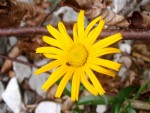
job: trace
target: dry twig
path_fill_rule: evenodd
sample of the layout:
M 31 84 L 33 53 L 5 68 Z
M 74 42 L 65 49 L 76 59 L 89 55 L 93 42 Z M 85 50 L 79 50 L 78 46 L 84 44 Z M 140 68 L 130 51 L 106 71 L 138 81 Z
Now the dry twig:
M 31 67 L 39 68 L 40 67 L 34 64 L 31 64 L 31 63 L 20 60 L 19 60 L 15 58 L 13 58 L 0 54 L 0 58 L 9 60 L 17 62 L 23 64 L 27 65 Z
M 126 40 L 149 40 L 150 38 L 150 30 L 148 29 L 125 29 L 127 30 L 123 29 L 118 29 L 120 30 L 103 30 L 99 37 L 99 38 L 103 38 L 111 35 L 117 33 L 121 33 L 123 35 L 123 39 Z M 26 28 L 9 29 L 0 29 L 0 36 L 2 36 L 6 38 L 9 36 L 26 36 L 30 37 L 28 36 L 43 35 L 49 35 L 49 33 L 46 28 L 42 27 L 36 28 L 30 27 L 28 27 Z M 71 33 L 72 35 L 72 31 L 68 31 L 70 35 Z M 18 37 L 21 38 L 23 37 Z

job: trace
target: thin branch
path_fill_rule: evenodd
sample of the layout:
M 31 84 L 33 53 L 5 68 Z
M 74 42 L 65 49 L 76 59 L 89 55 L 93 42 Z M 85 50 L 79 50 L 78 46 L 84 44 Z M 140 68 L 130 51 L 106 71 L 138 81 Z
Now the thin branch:
M 9 60 L 17 62 L 22 64 L 27 65 L 31 67 L 39 68 L 40 67 L 34 64 L 31 64 L 31 63 L 20 60 L 19 60 L 15 58 L 13 58 L 0 54 L 0 58 Z
M 126 30 L 124 29 L 121 29 L 117 30 L 103 30 L 99 37 L 99 38 L 103 38 L 111 35 L 117 33 L 121 33 L 123 35 L 123 39 L 126 40 L 150 40 L 150 29 L 130 29 Z M 21 28 L 11 29 L 13 28 L 7 29 L 0 29 L 0 36 L 7 38 L 7 37 L 11 36 L 25 36 L 23 37 L 28 36 L 43 35 L 49 35 L 49 33 L 45 27 L 34 28 L 32 27 L 28 27 L 26 28 Z M 72 35 L 72 31 L 68 31 L 69 34 Z M 18 37 L 20 38 L 22 37 Z
M 42 21 L 40 26 L 44 26 L 43 25 L 46 20 L 53 12 L 59 8 L 62 1 L 61 1 L 59 2 L 58 2 L 54 8 L 44 17 L 43 21 Z

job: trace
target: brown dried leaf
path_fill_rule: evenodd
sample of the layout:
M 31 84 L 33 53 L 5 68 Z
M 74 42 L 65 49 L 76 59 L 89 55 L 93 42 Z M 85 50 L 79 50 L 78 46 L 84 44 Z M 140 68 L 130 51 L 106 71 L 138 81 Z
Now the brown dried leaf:
M 27 13 L 28 14 L 24 16 L 24 20 L 27 20 L 27 24 L 32 25 L 30 26 L 35 26 L 39 24 L 45 16 L 45 14 L 43 10 L 44 9 L 39 6 L 35 6 L 37 5 L 22 2 L 18 2 L 18 6 L 19 6 L 24 9 L 28 11 Z
M 137 28 L 150 28 L 150 16 L 146 15 L 148 14 L 141 13 L 137 11 L 134 11 L 131 17 L 127 19 L 131 22 L 130 27 Z
M 17 46 L 14 46 L 9 53 L 8 56 L 12 58 L 15 58 L 21 54 L 21 52 Z M 1 72 L 4 73 L 12 67 L 12 61 L 8 60 L 5 60 L 5 61 L 1 69 Z
M 73 105 L 75 103 L 72 102 L 70 97 L 66 96 L 64 98 L 63 96 L 64 102 L 62 103 L 62 107 L 61 108 L 63 112 L 69 111 Z
M 35 41 L 29 41 L 31 42 L 27 41 L 19 40 L 18 44 L 17 45 L 19 48 L 20 49 L 25 52 L 29 53 L 30 52 L 34 52 L 35 54 L 36 47 L 37 49 L 40 45 Z
M 139 100 L 134 100 L 133 102 L 132 100 L 131 106 L 136 109 L 140 109 L 150 111 L 150 106 L 149 102 L 147 102 Z M 143 112 L 146 113 L 150 113 L 148 112 Z M 141 112 L 140 111 L 140 113 L 141 113 Z
M 139 113 L 149 113 L 150 111 L 142 110 L 141 109 Z
M 42 58 L 42 54 L 35 54 L 35 52 L 36 48 L 37 48 L 42 45 L 42 46 L 46 43 L 43 43 L 42 39 L 41 41 L 41 36 L 36 36 L 35 38 L 29 39 L 27 38 L 19 40 L 17 44 L 18 48 L 25 53 L 30 60 L 38 60 Z
M 122 56 L 120 59 L 120 64 L 121 62 L 122 66 L 126 67 L 128 69 L 131 67 L 132 63 L 132 61 L 130 57 L 126 56 Z
M 32 16 L 36 16 L 40 14 L 44 14 L 43 10 L 39 7 L 38 7 L 33 4 L 25 3 L 26 2 L 21 2 L 14 0 L 7 0 L 10 2 L 8 3 L 7 4 L 6 0 L 4 1 L 6 2 L 0 2 L 0 14 L 1 16 L 0 21 L 1 25 L 0 23 L 0 28 L 15 27 L 19 26 L 22 19 L 28 19 L 34 17 Z M 39 23 L 39 20 L 35 20 L 38 21 Z
M 55 99 L 55 94 L 58 86 L 55 84 L 46 92 L 46 97 L 49 99 L 53 99 L 51 100 Z
M 150 63 L 150 57 L 149 56 L 145 56 L 136 52 L 133 52 L 132 55 L 133 56 L 143 60 Z
M 125 27 L 129 26 L 129 22 L 123 17 L 124 16 L 118 15 L 112 11 L 109 11 L 106 7 L 105 3 L 102 3 L 102 0 L 65 0 L 65 3 L 64 4 L 71 6 L 76 9 L 78 10 L 82 9 L 85 10 L 85 15 L 90 19 L 96 18 L 97 16 L 101 16 L 105 19 L 106 23 L 106 25 L 114 26 Z
M 136 79 L 137 76 L 136 73 L 133 71 L 132 70 L 128 70 L 127 75 L 126 75 L 127 77 L 125 81 L 124 85 L 126 87 L 130 86 L 134 84 L 134 81 Z M 128 75 L 128 76 L 127 75 Z
M 150 47 L 149 46 L 150 40 L 148 41 L 136 41 L 132 47 L 133 51 L 136 52 L 137 52 L 144 55 L 145 56 L 149 57 L 150 55 Z
M 6 0 L 4 1 L 6 2 L 1 2 L 0 5 L 1 8 L 0 9 L 0 14 L 1 16 L 0 21 L 1 25 L 0 23 L 0 28 L 15 27 L 16 27 L 20 24 L 20 20 L 21 21 L 23 17 L 27 12 L 26 10 L 21 8 L 21 7 L 18 6 L 17 2 L 13 0 L 14 1 L 11 1 L 7 0 L 10 2 L 8 3 L 7 4 Z

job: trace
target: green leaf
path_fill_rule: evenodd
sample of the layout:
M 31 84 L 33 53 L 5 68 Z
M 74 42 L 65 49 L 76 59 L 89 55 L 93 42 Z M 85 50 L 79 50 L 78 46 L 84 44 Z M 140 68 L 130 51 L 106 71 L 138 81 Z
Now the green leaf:
M 136 111 L 131 107 L 133 106 L 129 106 L 127 109 L 127 113 L 136 113 Z
M 121 113 L 121 110 L 122 102 L 118 102 L 117 104 L 117 102 L 113 104 L 112 107 L 113 113 Z
M 112 102 L 112 105 L 113 113 L 120 113 L 121 111 L 121 109 L 122 105 L 126 98 L 130 98 L 129 97 L 133 92 L 136 88 L 135 86 L 131 86 L 127 87 L 121 90 L 116 96 L 116 98 L 115 96 Z
M 72 83 L 68 82 L 66 88 L 64 90 L 64 94 L 70 96 L 71 96 L 71 84 Z M 85 89 L 83 85 L 81 83 L 80 88 L 80 90 L 84 90 Z
M 150 81 L 148 81 L 148 82 L 141 86 L 139 90 L 135 95 L 133 99 L 138 99 L 138 98 L 143 91 L 147 89 L 150 84 Z
M 64 90 L 64 94 L 70 96 L 71 96 L 71 84 L 72 83 L 68 82 L 65 89 Z
M 92 105 L 103 104 L 107 105 L 111 103 L 112 99 L 112 97 L 108 96 L 98 96 L 88 95 L 90 96 L 81 97 L 77 103 L 79 105 Z
M 124 101 L 126 99 L 124 98 L 129 98 L 129 97 L 133 92 L 133 90 L 134 92 L 137 87 L 135 86 L 130 86 L 128 87 L 127 87 L 123 89 L 118 93 L 114 99 L 114 101 L 118 101 L 116 102 L 120 101 Z

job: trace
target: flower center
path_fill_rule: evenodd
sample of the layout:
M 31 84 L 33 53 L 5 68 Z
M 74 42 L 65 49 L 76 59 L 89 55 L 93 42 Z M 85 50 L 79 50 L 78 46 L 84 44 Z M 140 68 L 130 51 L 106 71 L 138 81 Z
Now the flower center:
M 86 49 L 83 45 L 79 44 L 76 44 L 74 45 L 69 49 L 68 54 L 69 52 L 68 59 L 68 60 L 66 64 L 71 66 L 78 67 L 79 67 L 85 64 L 86 60 L 87 62 L 88 53 Z

